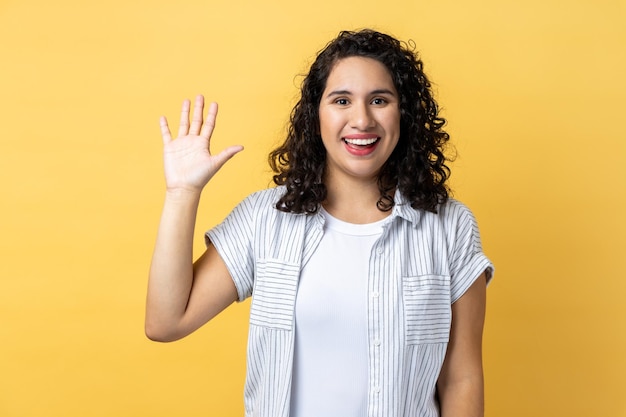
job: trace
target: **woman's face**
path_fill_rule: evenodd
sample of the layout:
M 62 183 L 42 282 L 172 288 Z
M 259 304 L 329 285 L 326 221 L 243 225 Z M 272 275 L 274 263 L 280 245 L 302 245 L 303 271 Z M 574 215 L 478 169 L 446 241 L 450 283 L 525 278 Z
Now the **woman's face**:
M 319 112 L 320 130 L 323 144 L 327 152 L 326 167 L 326 178 L 334 180 L 340 177 L 370 181 L 376 179 L 380 170 L 398 143 L 400 131 L 399 97 L 389 72 L 383 64 L 374 59 L 362 57 L 348 57 L 338 61 L 330 72 L 320 103 Z

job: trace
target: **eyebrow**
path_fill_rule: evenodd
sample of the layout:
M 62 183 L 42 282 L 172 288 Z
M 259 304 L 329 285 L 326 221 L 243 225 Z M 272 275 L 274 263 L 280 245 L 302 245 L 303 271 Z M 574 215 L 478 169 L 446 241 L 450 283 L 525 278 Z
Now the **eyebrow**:
M 394 92 L 388 89 L 376 89 L 378 90 L 374 90 L 369 93 L 371 95 L 388 95 L 395 96 Z M 352 95 L 352 92 L 348 90 L 336 90 L 327 94 L 326 97 L 331 97 L 341 95 Z

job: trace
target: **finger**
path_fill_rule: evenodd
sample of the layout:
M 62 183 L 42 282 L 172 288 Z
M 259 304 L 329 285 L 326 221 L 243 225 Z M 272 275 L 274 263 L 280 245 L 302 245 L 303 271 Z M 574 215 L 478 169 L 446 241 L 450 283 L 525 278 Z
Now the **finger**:
M 190 105 L 190 101 L 187 99 L 183 101 L 181 112 L 179 129 L 178 133 L 178 137 L 182 137 L 187 135 L 189 130 L 189 119 Z
M 163 143 L 166 144 L 172 141 L 171 133 L 168 125 L 167 120 L 164 116 L 160 116 L 160 126 Z
M 230 159 L 236 154 L 243 150 L 243 146 L 239 145 L 234 145 L 236 146 L 231 146 L 221 151 L 219 154 L 215 155 L 216 167 L 220 168 Z
M 204 99 L 203 95 L 198 95 L 195 101 L 193 114 L 192 119 L 191 126 L 189 130 L 189 134 L 194 135 L 198 135 L 202 126 L 203 121 Z
M 200 135 L 208 139 L 210 138 L 215 127 L 218 110 L 218 103 L 212 102 L 209 106 L 207 116 L 201 131 Z

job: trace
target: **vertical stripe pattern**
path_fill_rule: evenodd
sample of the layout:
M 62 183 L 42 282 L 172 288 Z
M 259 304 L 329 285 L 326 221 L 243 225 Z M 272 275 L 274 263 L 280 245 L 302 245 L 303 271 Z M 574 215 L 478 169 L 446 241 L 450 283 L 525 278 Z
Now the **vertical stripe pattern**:
M 490 279 L 493 266 L 482 252 L 478 229 L 472 213 L 458 201 L 451 200 L 440 206 L 437 214 L 413 210 L 398 192 L 395 197 L 396 204 L 382 235 L 373 246 L 370 258 L 368 282 L 368 415 L 372 417 L 439 417 L 439 406 L 436 399 L 436 382 L 445 356 L 451 324 L 451 306 L 486 269 Z M 207 232 L 206 239 L 212 242 L 224 260 L 235 283 L 240 301 L 252 296 L 248 349 L 246 385 L 244 394 L 246 417 L 289 417 L 289 407 L 294 346 L 294 309 L 300 271 L 320 242 L 323 232 L 323 216 L 290 214 L 276 210 L 273 206 L 285 189 L 278 187 L 255 193 L 238 205 L 224 222 Z

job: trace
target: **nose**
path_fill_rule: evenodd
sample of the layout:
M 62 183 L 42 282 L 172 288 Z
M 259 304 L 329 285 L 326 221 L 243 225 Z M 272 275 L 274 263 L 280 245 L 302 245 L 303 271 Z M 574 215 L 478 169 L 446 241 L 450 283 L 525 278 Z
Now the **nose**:
M 364 131 L 369 129 L 375 126 L 375 119 L 370 107 L 367 103 L 360 103 L 356 104 L 352 107 L 351 120 L 351 127 L 360 130 Z

